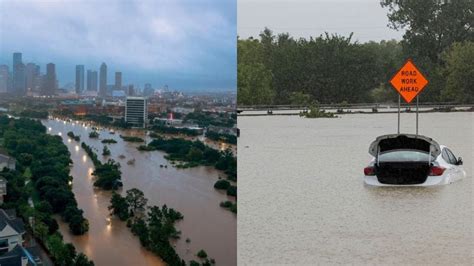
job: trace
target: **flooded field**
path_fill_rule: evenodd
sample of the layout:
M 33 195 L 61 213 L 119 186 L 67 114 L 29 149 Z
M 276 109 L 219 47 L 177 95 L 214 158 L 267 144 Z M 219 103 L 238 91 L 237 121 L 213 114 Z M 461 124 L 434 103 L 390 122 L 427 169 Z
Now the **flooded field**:
M 109 213 L 108 209 L 111 193 L 93 188 L 93 164 L 77 141 L 71 140 L 67 137 L 67 132 L 72 131 L 89 145 L 98 149 L 99 158 L 103 158 L 101 154 L 103 145 L 101 139 L 110 138 L 115 139 L 119 143 L 108 145 L 112 153 L 109 157 L 121 163 L 122 167 L 122 180 L 124 184 L 123 191 L 134 187 L 142 190 L 147 198 L 149 206 L 166 204 L 184 214 L 184 220 L 177 223 L 178 230 L 182 231 L 181 239 L 175 243 L 178 254 L 187 261 L 196 259 L 195 255 L 200 249 L 204 249 L 210 257 L 216 260 L 217 265 L 236 265 L 236 215 L 220 207 L 219 202 L 229 199 L 226 195 L 215 190 L 213 186 L 219 176 L 224 174 L 209 167 L 200 167 L 188 169 L 176 169 L 163 157 L 164 153 L 158 151 L 150 152 L 140 152 L 135 148 L 140 144 L 124 142 L 118 135 L 122 134 L 139 136 L 145 138 L 143 131 L 129 131 L 112 134 L 107 130 L 100 131 L 100 139 L 91 139 L 87 136 L 91 129 L 80 124 L 54 120 L 48 120 L 42 122 L 49 130 L 49 134 L 61 134 L 72 155 L 73 165 L 71 172 L 73 178 L 73 190 L 80 208 L 84 210 L 85 216 L 89 221 L 90 225 L 89 233 L 83 236 L 73 236 L 69 233 L 67 225 L 60 223 L 61 231 L 66 241 L 72 242 L 77 249 L 86 254 L 98 265 L 165 265 L 157 256 L 141 248 L 138 237 L 133 236 L 126 224 L 112 217 L 108 223 Z M 127 162 L 134 159 L 135 163 L 131 166 Z M 186 238 L 190 238 L 190 243 L 186 243 Z M 168 166 L 161 168 L 160 164 Z M 118 157 L 124 155 L 123 159 Z
M 241 265 L 278 264 L 417 264 L 472 265 L 474 245 L 473 230 L 473 182 L 472 178 L 474 154 L 473 140 L 474 113 L 420 113 L 420 134 L 426 135 L 451 148 L 455 155 L 463 157 L 467 178 L 458 182 L 443 187 L 429 188 L 371 188 L 363 185 L 363 169 L 369 161 L 368 146 L 378 135 L 396 133 L 397 125 L 396 114 L 352 114 L 333 119 L 308 119 L 292 116 L 239 117 L 238 122 L 241 133 L 238 145 L 239 200 L 238 245 L 238 260 Z M 402 114 L 401 133 L 415 133 L 415 114 Z

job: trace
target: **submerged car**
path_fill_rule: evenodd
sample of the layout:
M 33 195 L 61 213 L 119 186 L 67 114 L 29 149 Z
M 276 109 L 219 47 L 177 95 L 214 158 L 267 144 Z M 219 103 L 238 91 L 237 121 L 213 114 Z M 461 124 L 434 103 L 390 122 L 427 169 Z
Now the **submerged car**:
M 377 137 L 375 141 L 370 144 L 369 151 L 373 158 L 368 166 L 364 168 L 364 181 L 367 185 L 380 186 L 401 186 L 405 185 L 416 186 L 428 186 L 449 184 L 465 177 L 466 173 L 462 167 L 463 163 L 462 158 L 456 158 L 452 151 L 447 147 L 439 144 L 431 138 L 425 136 L 410 134 L 392 134 Z

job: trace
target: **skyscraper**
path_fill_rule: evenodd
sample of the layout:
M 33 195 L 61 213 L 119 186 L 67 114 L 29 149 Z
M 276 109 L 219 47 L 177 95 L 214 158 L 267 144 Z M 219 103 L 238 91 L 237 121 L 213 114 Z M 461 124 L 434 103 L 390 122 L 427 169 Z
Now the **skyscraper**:
M 115 89 L 119 90 L 122 89 L 122 72 L 115 72 Z
M 46 74 L 44 79 L 43 86 L 42 94 L 44 95 L 51 96 L 55 94 L 56 90 L 56 79 L 55 64 L 51 63 L 48 63 L 46 67 Z
M 26 90 L 28 91 L 32 91 L 36 89 L 37 85 L 38 78 L 39 72 L 39 68 L 36 64 L 32 63 L 28 63 L 26 66 L 25 72 L 26 80 Z
M 98 85 L 98 72 L 96 71 L 92 71 L 91 76 L 92 74 L 91 81 L 91 89 L 92 91 L 96 91 L 97 93 Z
M 75 88 L 76 94 L 81 94 L 84 90 L 84 65 L 76 65 L 75 82 Z
M 24 95 L 26 92 L 26 83 L 25 70 L 25 66 L 22 62 L 22 54 L 18 52 L 14 53 L 13 54 L 13 77 L 11 91 L 13 94 L 20 95 Z
M 135 127 L 145 128 L 148 117 L 147 108 L 147 102 L 146 98 L 142 97 L 127 97 L 126 101 L 125 120 L 128 123 Z
M 90 70 L 87 70 L 86 79 L 86 89 L 87 91 L 91 91 L 92 89 L 92 70 L 88 69 Z
M 6 65 L 0 65 L 0 93 L 4 93 L 8 92 L 10 80 L 9 69 L 10 68 Z
M 100 71 L 99 90 L 99 96 L 104 97 L 108 96 L 107 95 L 107 65 L 104 63 L 102 63 L 100 67 Z

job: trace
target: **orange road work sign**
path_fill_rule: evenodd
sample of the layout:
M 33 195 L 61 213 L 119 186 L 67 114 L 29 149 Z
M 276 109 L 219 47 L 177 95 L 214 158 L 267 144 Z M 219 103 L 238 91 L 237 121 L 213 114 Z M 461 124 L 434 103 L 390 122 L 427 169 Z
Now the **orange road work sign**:
M 400 68 L 400 69 L 393 77 L 390 81 L 392 85 L 403 98 L 409 104 L 425 87 L 428 83 L 428 81 L 410 59 Z

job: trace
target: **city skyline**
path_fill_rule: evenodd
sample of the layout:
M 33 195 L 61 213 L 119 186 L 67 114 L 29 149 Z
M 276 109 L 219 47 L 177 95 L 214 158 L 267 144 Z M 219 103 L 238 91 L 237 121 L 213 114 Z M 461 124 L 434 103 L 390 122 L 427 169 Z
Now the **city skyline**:
M 120 90 L 126 93 L 131 89 L 137 89 L 141 92 L 164 89 L 168 90 L 168 84 L 157 85 L 153 86 L 150 82 L 146 82 L 140 86 L 132 83 L 124 83 L 122 77 L 122 71 L 109 72 L 107 64 L 103 61 L 98 68 L 89 68 L 84 65 L 74 65 L 74 81 L 60 86 L 57 76 L 57 68 L 54 62 L 47 63 L 43 68 L 35 62 L 25 62 L 23 52 L 14 52 L 12 55 L 11 64 L 0 62 L 0 93 L 5 92 L 9 92 L 16 95 L 26 95 L 28 92 L 33 93 L 39 93 L 42 95 L 54 95 L 58 89 L 68 91 L 72 91 L 81 96 L 84 92 L 91 91 L 96 91 L 98 96 L 104 97 L 111 96 L 112 90 Z M 210 93 L 214 90 L 208 90 Z M 179 90 L 177 87 L 173 89 Z M 229 90 L 221 90 L 224 92 Z
M 23 62 L 34 62 L 43 67 L 50 62 L 55 62 L 60 87 L 70 83 L 75 83 L 75 65 L 84 65 L 86 69 L 97 70 L 103 61 L 109 65 L 109 73 L 123 72 L 123 84 L 132 84 L 142 87 L 149 82 L 156 88 L 167 84 L 176 89 L 189 90 L 197 90 L 236 89 L 236 42 L 236 8 L 235 1 L 222 1 L 210 0 L 197 2 L 184 0 L 175 2 L 158 1 L 104 2 L 72 2 L 67 4 L 55 1 L 41 4 L 34 1 L 2 1 L 0 35 L 2 39 L 0 50 L 0 64 L 7 64 L 11 67 L 11 54 L 18 51 L 23 52 Z M 114 80 L 108 80 L 109 85 Z

